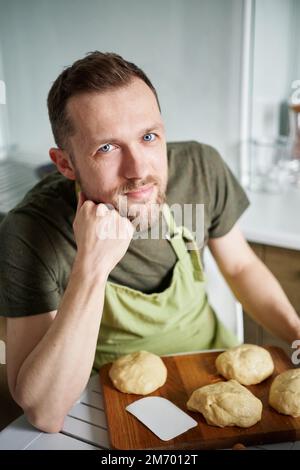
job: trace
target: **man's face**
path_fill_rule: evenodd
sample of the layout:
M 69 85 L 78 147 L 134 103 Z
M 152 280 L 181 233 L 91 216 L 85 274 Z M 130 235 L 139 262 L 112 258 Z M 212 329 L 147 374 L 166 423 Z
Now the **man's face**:
M 167 181 L 167 158 L 164 128 L 161 116 L 156 99 L 151 89 L 141 79 L 133 79 L 127 86 L 101 93 L 85 93 L 71 98 L 67 106 L 67 110 L 75 128 L 75 134 L 68 139 L 72 150 L 72 158 L 76 171 L 76 176 L 86 197 L 96 203 L 111 204 L 122 213 L 122 206 L 127 203 L 128 210 L 125 214 L 132 218 L 145 216 L 149 219 L 151 204 L 161 204 L 164 200 Z

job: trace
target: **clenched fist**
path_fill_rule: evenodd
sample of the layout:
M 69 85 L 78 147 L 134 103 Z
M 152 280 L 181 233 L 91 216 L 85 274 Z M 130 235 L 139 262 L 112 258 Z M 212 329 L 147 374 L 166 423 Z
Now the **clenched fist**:
M 81 191 L 79 194 L 77 209 L 73 225 L 75 239 L 77 246 L 77 261 L 89 270 L 98 270 L 101 275 L 107 277 L 113 269 L 125 254 L 127 250 L 134 233 L 134 227 L 130 221 L 126 218 L 121 216 L 115 209 L 108 209 L 105 204 L 96 204 L 90 200 L 86 200 L 84 195 Z

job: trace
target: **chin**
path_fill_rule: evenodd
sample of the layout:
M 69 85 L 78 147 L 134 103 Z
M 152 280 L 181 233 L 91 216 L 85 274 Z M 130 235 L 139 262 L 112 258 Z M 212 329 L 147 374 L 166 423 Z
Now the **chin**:
M 133 223 L 135 227 L 142 231 L 146 230 L 155 224 L 159 216 L 160 210 L 165 198 L 159 194 L 157 187 L 155 192 L 148 201 L 142 201 L 138 203 L 134 202 L 128 202 L 128 207 L 127 216 L 129 220 Z

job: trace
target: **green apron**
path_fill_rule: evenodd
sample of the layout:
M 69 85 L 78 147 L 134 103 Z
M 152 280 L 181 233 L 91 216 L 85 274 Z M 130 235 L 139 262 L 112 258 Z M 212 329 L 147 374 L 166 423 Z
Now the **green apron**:
M 98 370 L 103 364 L 113 361 L 120 356 L 137 351 L 144 350 L 161 355 L 210 349 L 228 348 L 238 344 L 237 338 L 222 324 L 209 304 L 206 293 L 204 275 L 198 249 L 192 235 L 186 227 L 177 227 L 167 204 L 163 208 L 163 213 L 168 227 L 169 235 L 168 239 L 177 256 L 177 260 L 169 287 L 158 293 L 146 294 L 140 291 L 108 281 L 106 285 L 103 313 L 96 349 L 93 370 Z M 192 243 L 194 249 L 188 250 L 185 242 Z

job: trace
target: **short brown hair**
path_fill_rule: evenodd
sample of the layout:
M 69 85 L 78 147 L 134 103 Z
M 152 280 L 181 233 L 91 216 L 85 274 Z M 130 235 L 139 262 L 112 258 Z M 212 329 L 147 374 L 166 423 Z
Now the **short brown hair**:
M 138 77 L 148 85 L 155 95 L 160 110 L 160 108 L 156 90 L 144 72 L 133 63 L 124 60 L 121 56 L 114 53 L 104 53 L 95 51 L 87 54 L 84 58 L 78 60 L 64 70 L 57 78 L 54 82 L 49 92 L 47 101 L 49 117 L 55 141 L 57 146 L 62 149 L 66 146 L 67 138 L 74 133 L 74 127 L 66 111 L 66 106 L 69 99 L 74 96 L 84 92 L 101 92 L 127 85 L 134 77 Z

